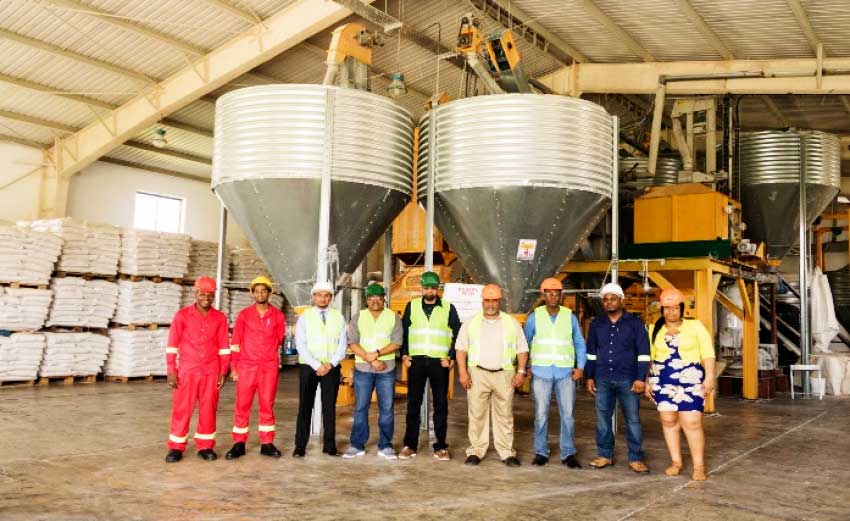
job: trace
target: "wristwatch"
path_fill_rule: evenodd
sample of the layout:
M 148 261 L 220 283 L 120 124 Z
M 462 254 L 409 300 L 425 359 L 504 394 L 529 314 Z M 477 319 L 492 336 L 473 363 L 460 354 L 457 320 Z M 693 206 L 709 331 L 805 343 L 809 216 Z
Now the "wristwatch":
M 382 356 L 381 351 L 380 353 L 380 349 L 376 350 L 375 352 L 378 357 Z
M 526 374 L 526 370 L 524 369 L 520 369 L 516 372 L 521 375 L 525 375 Z

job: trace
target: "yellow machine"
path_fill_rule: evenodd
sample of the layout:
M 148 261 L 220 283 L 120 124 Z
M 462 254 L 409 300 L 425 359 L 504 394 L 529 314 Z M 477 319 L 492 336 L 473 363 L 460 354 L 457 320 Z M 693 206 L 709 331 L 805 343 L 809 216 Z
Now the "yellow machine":
M 740 204 L 725 195 L 698 183 L 691 183 L 652 188 L 646 195 L 635 199 L 634 240 L 636 244 L 649 243 L 724 240 L 738 240 L 740 235 Z
M 459 54 L 463 55 L 471 69 L 481 80 L 489 92 L 493 94 L 512 93 L 532 93 L 532 88 L 524 71 L 518 47 L 511 31 L 505 30 L 487 35 L 481 33 L 480 21 L 472 14 L 467 14 L 462 17 L 457 39 L 456 50 Z

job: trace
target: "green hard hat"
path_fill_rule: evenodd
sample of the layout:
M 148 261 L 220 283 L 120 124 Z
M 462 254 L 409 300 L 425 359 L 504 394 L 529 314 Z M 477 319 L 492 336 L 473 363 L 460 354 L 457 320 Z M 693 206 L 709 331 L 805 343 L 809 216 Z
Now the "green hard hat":
M 420 282 L 421 286 L 426 287 L 430 287 L 434 288 L 439 287 L 440 282 L 439 275 L 433 271 L 429 271 L 423 273 L 420 278 Z
M 371 283 L 366 287 L 365 293 L 367 297 L 376 296 L 385 296 L 386 293 L 384 287 L 376 283 Z

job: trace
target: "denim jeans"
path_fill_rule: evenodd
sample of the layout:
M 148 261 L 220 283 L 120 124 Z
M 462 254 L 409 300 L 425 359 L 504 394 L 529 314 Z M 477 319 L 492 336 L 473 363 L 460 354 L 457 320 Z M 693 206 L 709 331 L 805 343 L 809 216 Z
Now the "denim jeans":
M 354 383 L 355 397 L 354 420 L 350 440 L 350 446 L 363 450 L 369 437 L 369 411 L 373 389 L 377 391 L 377 397 L 379 412 L 379 434 L 378 450 L 391 447 L 394 429 L 394 394 L 396 371 L 395 369 L 384 373 L 370 373 L 354 370 Z
M 618 401 L 626 421 L 627 433 L 628 457 L 629 462 L 644 460 L 644 454 L 642 447 L 642 429 L 639 416 L 639 407 L 640 395 L 631 392 L 633 381 L 620 381 L 596 380 L 596 408 L 597 420 L 596 439 L 599 456 L 613 460 L 614 442 L 615 437 L 612 428 L 612 418 L 615 411 L 616 402 Z
M 574 442 L 574 433 L 575 423 L 573 414 L 576 396 L 576 386 L 571 377 L 552 379 L 545 379 L 534 376 L 532 380 L 532 387 L 535 404 L 535 418 L 534 453 L 548 457 L 550 453 L 548 445 L 548 420 L 551 401 L 551 397 L 554 391 L 558 405 L 560 420 L 560 456 L 562 460 L 567 457 L 576 453 Z

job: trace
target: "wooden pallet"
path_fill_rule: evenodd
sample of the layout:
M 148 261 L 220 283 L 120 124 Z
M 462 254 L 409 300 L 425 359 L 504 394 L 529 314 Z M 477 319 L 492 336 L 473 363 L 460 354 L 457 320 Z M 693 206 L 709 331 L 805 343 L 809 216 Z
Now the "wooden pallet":
M 69 272 L 61 271 L 57 271 L 52 275 L 56 278 L 66 278 L 68 277 L 81 278 L 85 280 L 104 280 L 114 282 L 118 279 L 117 275 L 111 275 L 88 273 Z
M 36 380 L 25 380 L 21 381 L 0 381 L 0 388 L 6 388 L 27 387 L 31 387 L 35 385 Z
M 47 284 L 37 284 L 17 282 L 0 282 L 0 285 L 11 288 L 16 289 L 22 288 L 39 289 L 43 290 L 48 289 L 49 285 Z
M 125 328 L 128 330 L 133 331 L 142 329 L 155 330 L 159 329 L 159 324 L 126 324 L 112 323 L 110 327 L 113 328 Z
M 74 376 L 42 377 L 39 378 L 38 383 L 41 386 L 46 386 L 52 383 L 63 383 L 64 385 L 83 384 L 92 384 L 96 382 L 96 375 L 89 375 L 85 376 Z
M 108 335 L 108 328 L 97 328 L 82 326 L 50 326 L 43 329 L 43 331 L 58 333 L 78 333 L 87 332 L 104 335 Z
M 104 377 L 105 382 L 118 383 L 141 382 L 148 382 L 165 381 L 167 377 L 158 375 L 156 376 L 153 375 L 134 377 L 116 376 L 108 375 Z
M 119 279 L 128 281 L 137 282 L 147 280 L 151 281 L 155 283 L 168 282 L 172 282 L 179 285 L 183 284 L 183 278 L 172 278 L 157 276 L 144 276 L 123 274 L 119 274 Z

